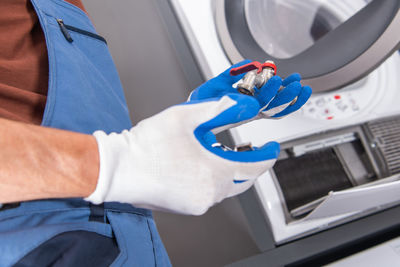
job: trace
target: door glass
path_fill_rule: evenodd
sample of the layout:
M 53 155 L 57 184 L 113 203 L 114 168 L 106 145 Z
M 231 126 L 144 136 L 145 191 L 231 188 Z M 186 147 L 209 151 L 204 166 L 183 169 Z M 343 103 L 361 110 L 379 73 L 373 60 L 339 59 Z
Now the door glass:
M 311 46 L 319 39 L 355 14 L 372 0 L 246 0 L 245 5 L 245 10 L 247 22 L 251 33 L 259 45 L 270 55 L 277 58 L 290 58 L 302 52 Z

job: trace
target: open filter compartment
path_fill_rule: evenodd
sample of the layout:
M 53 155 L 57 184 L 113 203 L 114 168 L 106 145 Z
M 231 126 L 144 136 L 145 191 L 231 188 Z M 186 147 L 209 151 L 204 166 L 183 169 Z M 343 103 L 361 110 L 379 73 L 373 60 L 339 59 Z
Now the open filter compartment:
M 397 117 L 368 123 L 363 125 L 322 134 L 283 144 L 281 154 L 274 168 L 274 178 L 280 194 L 288 222 L 346 214 L 369 210 L 400 201 L 400 186 L 400 182 L 396 182 L 400 177 L 400 118 Z

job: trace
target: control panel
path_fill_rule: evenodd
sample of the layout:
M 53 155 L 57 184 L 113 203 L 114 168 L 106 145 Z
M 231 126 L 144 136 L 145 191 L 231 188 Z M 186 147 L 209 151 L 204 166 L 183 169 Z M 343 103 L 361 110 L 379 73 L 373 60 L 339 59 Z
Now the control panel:
M 375 102 L 373 98 L 377 96 L 376 91 L 370 89 L 365 86 L 361 86 L 367 82 L 361 81 L 351 86 L 340 90 L 331 92 L 313 95 L 310 99 L 300 111 L 304 116 L 324 120 L 337 120 L 351 117 L 357 114 L 362 110 L 364 111 L 372 107 Z

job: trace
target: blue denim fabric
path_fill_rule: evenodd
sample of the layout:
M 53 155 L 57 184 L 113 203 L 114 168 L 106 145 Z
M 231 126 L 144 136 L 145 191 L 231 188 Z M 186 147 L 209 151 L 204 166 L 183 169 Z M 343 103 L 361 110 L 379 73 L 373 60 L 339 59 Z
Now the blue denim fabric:
M 92 33 L 96 32 L 87 15 L 77 7 L 62 0 L 31 0 L 39 18 L 46 39 L 49 61 L 49 82 L 48 97 L 42 124 L 44 126 L 90 134 L 96 130 L 102 130 L 106 132 L 118 132 L 132 127 L 120 80 L 106 44 L 100 40 L 76 32 L 70 31 L 73 42 L 68 42 L 61 31 L 56 19 L 62 19 L 66 24 Z M 56 235 L 70 231 L 88 231 L 115 238 L 121 252 L 112 266 L 170 266 L 170 262 L 158 233 L 150 211 L 136 208 L 126 204 L 114 203 L 105 203 L 105 214 L 109 223 L 89 221 L 90 209 L 89 204 L 81 199 L 60 199 L 24 202 L 18 207 L 0 211 L 0 266 L 11 266 L 28 253 Z

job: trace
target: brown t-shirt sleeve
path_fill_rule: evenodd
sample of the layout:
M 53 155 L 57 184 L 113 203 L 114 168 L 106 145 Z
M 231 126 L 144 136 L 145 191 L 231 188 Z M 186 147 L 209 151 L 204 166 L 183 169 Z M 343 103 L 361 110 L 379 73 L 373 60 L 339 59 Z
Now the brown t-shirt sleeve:
M 0 0 L 0 117 L 39 125 L 41 123 L 46 103 L 48 86 L 48 75 L 49 71 L 48 62 L 47 49 L 43 32 L 35 11 L 29 0 Z M 80 0 L 67 0 L 67 2 L 75 5 L 86 12 Z

